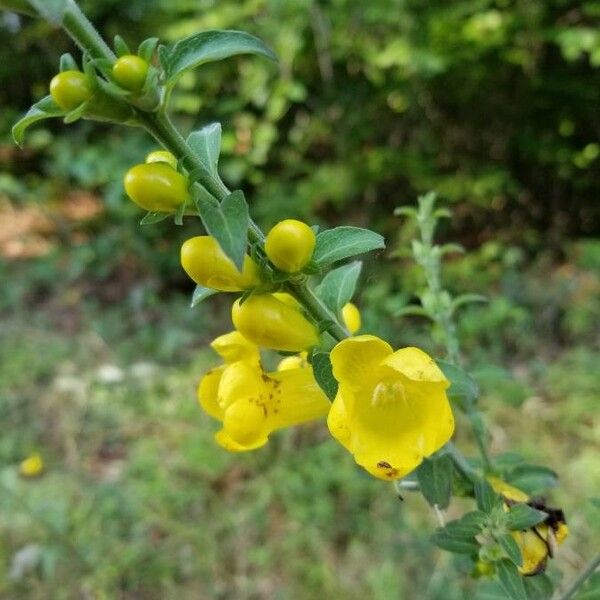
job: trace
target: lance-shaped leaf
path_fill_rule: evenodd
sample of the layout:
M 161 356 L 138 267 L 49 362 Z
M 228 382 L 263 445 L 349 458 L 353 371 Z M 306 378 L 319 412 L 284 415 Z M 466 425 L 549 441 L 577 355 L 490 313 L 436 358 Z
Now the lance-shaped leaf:
M 162 221 L 169 217 L 173 213 L 166 212 L 162 212 L 150 211 L 140 220 L 140 225 L 151 225 Z
M 507 596 L 507 600 L 528 600 L 527 594 L 524 586 L 523 579 L 519 574 L 516 566 L 509 559 L 504 559 L 496 563 L 496 565 L 499 581 Z
M 318 296 L 336 315 L 346 303 L 350 301 L 354 293 L 361 270 L 363 264 L 359 261 L 355 261 L 331 271 L 326 275 L 316 290 Z
M 474 490 L 477 503 L 479 510 L 487 514 L 491 513 L 494 508 L 501 506 L 502 500 L 500 496 L 496 493 L 486 479 L 479 479 L 474 486 Z
M 209 173 L 215 176 L 217 172 L 218 163 L 221 145 L 221 127 L 220 123 L 212 123 L 190 134 L 187 139 L 187 142 L 198 157 Z
M 172 86 L 175 82 L 185 71 L 207 63 L 222 60 L 236 55 L 251 54 L 262 56 L 277 62 L 277 57 L 269 47 L 259 39 L 245 32 L 232 30 L 208 30 L 193 35 L 177 42 L 170 47 L 160 47 L 159 52 L 160 60 L 166 76 L 168 86 Z
M 68 113 L 56 104 L 50 95 L 43 98 L 43 99 L 31 106 L 28 112 L 13 126 L 12 131 L 13 139 L 17 145 L 22 146 L 26 129 L 33 124 L 44 119 L 61 117 Z
M 195 200 L 199 214 L 208 233 L 216 239 L 224 253 L 233 261 L 237 268 L 241 271 L 246 250 L 249 221 L 249 210 L 243 192 L 239 190 L 233 192 L 220 203 L 199 186 L 195 186 Z M 203 190 L 197 194 L 196 190 Z
M 424 460 L 417 470 L 417 478 L 419 482 L 421 491 L 428 503 L 432 506 L 437 505 L 438 508 L 443 509 L 447 508 L 450 501 L 452 489 L 453 463 L 450 456 L 441 454 Z
M 194 308 L 207 298 L 219 292 L 216 290 L 199 285 L 197 285 L 193 293 L 191 302 L 190 307 Z
M 311 359 L 315 380 L 330 400 L 333 400 L 337 394 L 338 384 L 333 375 L 329 353 L 323 352 L 315 352 Z
M 518 545 L 513 536 L 509 534 L 502 535 L 497 540 L 505 552 L 507 556 L 511 561 L 515 565 L 519 567 L 522 566 L 523 562 L 521 551 Z
M 506 475 L 507 482 L 529 494 L 535 494 L 556 486 L 558 480 L 557 475 L 553 470 L 545 466 L 531 465 L 518 465 Z
M 314 262 L 320 267 L 324 267 L 340 260 L 378 249 L 385 248 L 385 242 L 383 237 L 379 234 L 369 230 L 356 227 L 347 226 L 343 226 L 332 229 L 323 231 L 318 234 L 313 258 Z
M 548 514 L 542 511 L 533 508 L 525 504 L 516 504 L 510 508 L 510 510 L 506 516 L 506 526 L 512 530 L 519 530 L 528 529 L 544 521 L 548 516 Z

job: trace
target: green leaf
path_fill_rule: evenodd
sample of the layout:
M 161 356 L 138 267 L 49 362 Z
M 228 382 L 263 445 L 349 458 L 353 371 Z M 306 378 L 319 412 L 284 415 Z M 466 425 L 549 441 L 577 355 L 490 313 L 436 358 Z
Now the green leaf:
M 511 484 L 529 494 L 535 494 L 556 486 L 558 481 L 557 474 L 551 469 L 545 466 L 531 465 L 518 465 L 505 476 L 506 481 Z
M 450 387 L 446 392 L 449 398 L 464 412 L 469 412 L 474 409 L 477 400 L 479 396 L 479 386 L 473 378 L 463 370 L 455 365 L 445 360 L 440 359 L 436 359 L 436 362 L 444 374 L 451 383 Z
M 480 532 L 487 519 L 486 514 L 480 511 L 472 511 L 465 514 L 459 519 L 452 521 L 447 524 L 445 529 L 451 536 L 462 539 L 469 540 L 474 540 L 476 535 Z
M 149 63 L 151 62 L 155 51 L 159 41 L 159 38 L 155 37 L 151 37 L 146 39 L 139 45 L 137 53 L 142 59 Z
M 245 32 L 230 30 L 208 30 L 193 35 L 177 42 L 169 48 L 163 46 L 159 50 L 160 60 L 166 76 L 168 86 L 172 86 L 175 82 L 186 70 L 198 67 L 206 63 L 222 60 L 236 55 L 251 54 L 265 57 L 276 62 L 277 58 L 274 52 L 259 39 Z
M 60 58 L 60 72 L 72 70 L 79 70 L 79 67 L 72 55 L 69 53 L 64 53 Z
M 529 600 L 547 600 L 553 597 L 554 587 L 552 582 L 546 574 L 540 574 L 533 576 L 529 576 L 523 579 Z
M 193 293 L 191 302 L 190 307 L 193 308 L 200 304 L 204 300 L 209 297 L 218 293 L 216 290 L 199 285 L 197 285 Z
M 506 600 L 506 595 L 503 589 L 498 582 L 494 581 L 486 581 L 481 583 L 477 592 L 473 598 L 473 600 Z
M 44 119 L 60 117 L 64 116 L 67 112 L 55 104 L 51 96 L 47 96 L 33 105 L 29 110 L 12 128 L 12 135 L 14 140 L 17 145 L 22 146 L 26 129 L 33 124 Z
M 38 15 L 51 22 L 57 25 L 61 24 L 66 10 L 72 2 L 72 0 L 28 0 L 28 4 L 35 10 Z
M 515 564 L 517 567 L 522 566 L 523 562 L 520 549 L 516 541 L 511 534 L 505 534 L 497 539 L 498 542 L 506 553 L 506 554 L 513 564 Z
M 506 516 L 506 524 L 509 529 L 516 530 L 528 529 L 545 520 L 548 515 L 544 512 L 533 508 L 525 504 L 517 504 L 512 506 Z
M 117 34 L 114 38 L 114 48 L 116 53 L 118 57 L 132 54 L 126 42 L 121 36 Z
M 329 308 L 337 314 L 346 303 L 350 301 L 354 293 L 361 270 L 362 266 L 362 262 L 356 261 L 330 271 L 324 278 L 321 283 L 315 290 L 317 294 Z
M 450 456 L 442 454 L 424 460 L 417 470 L 416 474 L 424 497 L 431 506 L 437 505 L 441 509 L 447 508 L 450 502 L 452 487 L 453 463 Z
M 479 546 L 475 540 L 470 541 L 465 539 L 454 536 L 444 529 L 439 529 L 432 535 L 431 539 L 432 543 L 445 550 L 453 553 L 474 555 L 478 554 Z
M 220 204 L 207 192 L 194 195 L 201 219 L 208 233 L 216 239 L 224 253 L 233 261 L 237 268 L 241 271 L 246 250 L 249 221 L 249 210 L 242 190 L 237 190 L 225 198 Z
M 140 220 L 140 225 L 149 225 L 157 223 L 162 221 L 169 217 L 173 213 L 165 212 L 156 212 L 150 211 Z
M 385 242 L 383 237 L 379 234 L 369 230 L 350 226 L 344 226 L 320 232 L 317 236 L 316 244 L 313 259 L 317 265 L 321 268 L 343 259 L 374 250 L 385 248 Z
M 489 514 L 493 511 L 493 509 L 501 505 L 502 501 L 500 497 L 486 480 L 480 479 L 474 484 L 474 490 L 478 508 L 484 513 Z
M 509 600 L 528 600 L 526 591 L 524 586 L 523 579 L 519 574 L 516 566 L 511 561 L 504 559 L 496 563 L 497 571 L 500 583 L 506 594 Z
M 315 352 L 312 356 L 311 360 L 315 379 L 318 384 L 330 400 L 334 399 L 337 393 L 338 387 L 338 383 L 334 377 L 332 372 L 332 368 L 329 353 L 323 352 Z
M 203 127 L 199 130 L 191 133 L 187 138 L 187 142 L 198 157 L 209 173 L 216 176 L 221 145 L 221 123 L 213 123 Z

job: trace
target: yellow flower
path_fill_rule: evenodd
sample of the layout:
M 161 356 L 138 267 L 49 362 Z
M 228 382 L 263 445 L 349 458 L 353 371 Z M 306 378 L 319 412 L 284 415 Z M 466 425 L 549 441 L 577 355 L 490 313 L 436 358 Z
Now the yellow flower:
M 306 367 L 308 366 L 307 355 L 306 351 L 296 355 L 290 356 L 285 357 L 279 362 L 277 367 L 277 371 L 283 371 L 297 368 Z
M 224 359 L 224 364 L 210 371 L 202 378 L 198 390 L 198 400 L 201 406 L 209 415 L 223 423 L 223 427 L 215 436 L 216 442 L 229 451 L 244 451 L 259 448 L 267 442 L 269 434 L 279 428 L 297 424 L 326 415 L 330 405 L 327 399 L 314 380 L 311 368 L 307 366 L 290 368 L 277 373 L 265 373 L 261 367 L 259 348 L 237 331 L 233 331 L 215 339 L 210 346 Z
M 42 474 L 44 467 L 43 461 L 41 455 L 38 453 L 33 453 L 28 457 L 20 463 L 19 470 L 20 474 L 25 477 L 36 477 Z
M 333 373 L 339 384 L 339 390 L 328 416 L 328 426 L 333 437 L 353 455 L 356 462 L 374 476 L 386 480 L 401 478 L 418 466 L 424 458 L 434 453 L 449 440 L 454 430 L 454 420 L 446 392 L 449 383 L 434 361 L 423 351 L 410 347 L 394 352 L 388 343 L 372 335 L 362 335 L 341 341 L 331 352 Z
M 361 316 L 358 308 L 357 308 L 353 303 L 349 302 L 343 306 L 342 311 L 342 317 L 345 325 L 349 332 L 352 334 L 356 333 L 361 327 Z
M 545 570 L 548 557 L 553 557 L 556 546 L 561 544 L 568 535 L 568 529 L 562 510 L 550 508 L 538 502 L 532 501 L 526 493 L 494 476 L 488 476 L 487 478 L 493 489 L 505 499 L 505 509 L 509 510 L 510 506 L 521 503 L 530 505 L 549 514 L 545 521 L 527 530 L 511 532 L 521 552 L 523 563 L 519 569 L 520 575 L 529 576 L 539 574 Z
M 242 303 L 237 299 L 232 308 L 232 320 L 236 329 L 242 333 L 246 338 L 259 346 L 282 351 L 297 352 L 311 348 L 319 343 L 319 333 L 317 328 L 304 317 L 302 313 L 291 304 L 281 300 L 270 294 L 253 294 Z
M 257 364 L 242 360 L 210 371 L 201 380 L 198 390 L 198 399 L 200 404 L 208 414 L 222 422 L 223 428 L 214 435 L 217 443 L 227 450 L 237 452 L 256 449 L 266 444 L 269 436 L 275 430 L 325 416 L 330 406 L 329 402 L 315 381 L 310 367 L 290 369 L 273 373 L 265 373 Z

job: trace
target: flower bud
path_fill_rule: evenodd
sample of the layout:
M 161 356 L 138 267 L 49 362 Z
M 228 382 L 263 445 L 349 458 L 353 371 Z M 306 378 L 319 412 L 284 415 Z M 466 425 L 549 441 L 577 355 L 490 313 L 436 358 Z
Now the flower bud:
M 288 219 L 280 222 L 271 229 L 265 240 L 265 251 L 270 261 L 281 270 L 288 273 L 295 273 L 301 271 L 308 263 L 312 257 L 316 242 L 315 232 L 307 224 L 296 220 Z
M 140 164 L 133 167 L 125 174 L 124 184 L 127 195 L 137 204 L 148 211 L 159 212 L 168 212 L 175 211 L 181 204 L 189 199 L 188 183 L 185 177 L 167 164 L 160 163 Z
M 361 327 L 361 316 L 359 310 L 353 303 L 349 302 L 343 306 L 342 311 L 342 317 L 345 325 L 349 332 L 352 334 L 356 333 Z
M 183 268 L 193 281 L 203 286 L 225 292 L 240 291 L 255 287 L 261 283 L 257 266 L 249 256 L 245 256 L 241 274 L 233 262 L 223 251 L 216 240 L 210 236 L 198 236 L 185 241 L 181 248 L 181 263 Z
M 171 166 L 173 169 L 177 169 L 177 160 L 175 156 L 170 152 L 165 150 L 157 150 L 149 153 L 146 157 L 145 162 L 146 164 L 157 163 L 165 163 Z
M 55 103 L 61 108 L 68 111 L 73 110 L 91 98 L 92 93 L 87 76 L 82 72 L 75 70 L 69 70 L 56 74 L 50 82 L 50 93 Z
M 316 327 L 303 316 L 298 310 L 269 294 L 255 295 L 250 296 L 242 305 L 238 299 L 234 304 L 232 310 L 232 319 L 236 328 L 247 339 L 260 346 L 282 351 L 297 352 L 311 348 L 319 343 L 319 333 Z
M 112 72 L 114 80 L 123 88 L 131 92 L 136 93 L 141 91 L 144 85 L 149 69 L 149 64 L 137 55 L 127 55 L 119 58 L 113 66 Z

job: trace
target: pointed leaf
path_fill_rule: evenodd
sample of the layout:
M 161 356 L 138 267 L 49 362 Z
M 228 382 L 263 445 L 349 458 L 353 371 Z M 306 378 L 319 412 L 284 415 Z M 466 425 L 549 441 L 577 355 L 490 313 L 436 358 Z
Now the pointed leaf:
M 436 362 L 451 384 L 447 391 L 448 397 L 464 412 L 469 412 L 474 408 L 479 394 L 479 386 L 471 376 L 463 370 L 452 363 L 442 359 L 437 359 Z
M 450 456 L 442 454 L 424 460 L 417 470 L 417 478 L 419 482 L 421 490 L 428 503 L 432 506 L 437 505 L 438 508 L 443 509 L 447 508 L 450 502 L 452 487 L 453 463 Z
M 274 61 L 278 61 L 272 50 L 259 39 L 245 32 L 230 30 L 210 30 L 198 33 L 177 42 L 169 48 L 161 47 L 159 51 L 160 58 L 167 80 L 167 85 L 172 86 L 180 75 L 189 69 L 195 68 L 203 64 L 221 60 L 235 55 L 248 54 L 260 55 Z
M 191 302 L 190 307 L 193 308 L 200 304 L 204 300 L 209 297 L 218 293 L 216 290 L 199 285 L 197 285 L 193 293 Z
M 57 25 L 61 24 L 65 13 L 72 0 L 28 0 L 29 5 L 35 10 L 38 15 L 51 22 Z
M 522 566 L 523 562 L 520 549 L 517 543 L 511 534 L 505 534 L 507 535 L 500 536 L 497 541 L 498 541 L 506 553 L 506 554 L 513 564 L 514 564 L 518 567 Z
M 506 516 L 506 525 L 509 529 L 514 530 L 528 529 L 545 520 L 548 516 L 548 514 L 542 511 L 533 508 L 525 504 L 516 504 L 511 507 L 510 510 Z
M 518 465 L 507 474 L 505 478 L 507 482 L 529 494 L 539 493 L 557 485 L 558 479 L 557 474 L 551 469 L 545 466 L 531 465 Z
M 22 146 L 26 129 L 31 125 L 39 121 L 50 118 L 61 117 L 67 113 L 55 104 L 51 96 L 46 97 L 34 104 L 24 116 L 13 126 L 12 131 L 13 139 L 17 145 Z
M 356 261 L 330 271 L 326 276 L 316 290 L 317 294 L 329 308 L 337 314 L 346 303 L 350 301 L 354 293 L 361 270 L 362 266 L 362 262 Z
M 151 62 L 155 51 L 159 41 L 159 38 L 155 37 L 151 37 L 141 42 L 138 48 L 137 54 L 144 60 L 149 63 Z
M 497 571 L 500 583 L 507 595 L 507 600 L 528 600 L 522 577 L 519 574 L 516 566 L 510 561 L 506 559 L 496 562 Z
M 187 138 L 187 142 L 201 161 L 205 167 L 213 176 L 217 174 L 217 169 L 221 145 L 221 124 L 217 122 L 205 126 L 199 130 L 191 133 Z
M 552 597 L 554 591 L 554 587 L 552 582 L 546 574 L 542 573 L 534 576 L 528 576 L 524 581 L 525 586 L 529 600 L 547 600 Z
M 242 190 L 237 190 L 228 196 L 219 204 L 210 194 L 204 193 L 200 194 L 195 198 L 202 221 L 208 233 L 216 239 L 224 253 L 233 261 L 237 268 L 241 271 L 246 250 L 249 221 L 249 210 Z
M 150 211 L 140 220 L 140 225 L 149 225 L 157 223 L 164 220 L 169 217 L 173 213 L 165 212 L 154 212 Z
M 338 383 L 333 376 L 331 363 L 329 353 L 323 352 L 315 352 L 312 356 L 312 361 L 313 373 L 316 381 L 326 395 L 331 401 L 335 398 L 338 388 Z
M 486 480 L 480 479 L 475 483 L 474 490 L 478 508 L 483 512 L 487 514 L 491 513 L 493 509 L 501 505 L 502 503 L 501 497 L 497 494 Z
M 445 550 L 453 553 L 473 555 L 478 554 L 479 546 L 476 541 L 469 541 L 461 538 L 455 537 L 450 534 L 444 529 L 439 529 L 431 536 L 432 543 Z
M 383 237 L 379 234 L 369 230 L 356 227 L 344 226 L 324 231 L 318 233 L 313 259 L 318 266 L 323 267 L 343 259 L 374 250 L 385 248 L 385 242 Z

